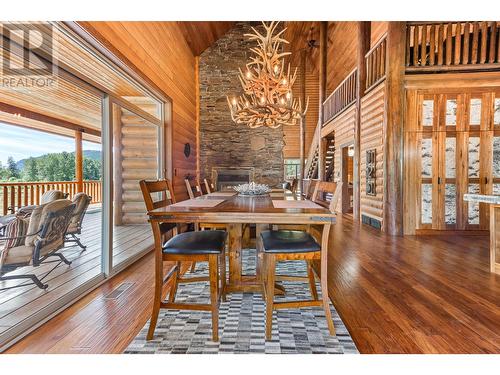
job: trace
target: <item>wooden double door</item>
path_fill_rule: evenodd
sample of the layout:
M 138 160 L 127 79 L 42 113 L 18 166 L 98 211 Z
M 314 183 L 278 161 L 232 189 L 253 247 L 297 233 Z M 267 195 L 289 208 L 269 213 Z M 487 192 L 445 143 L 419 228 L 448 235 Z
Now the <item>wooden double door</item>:
M 431 230 L 487 230 L 489 226 L 489 214 L 488 205 L 467 202 L 462 199 L 465 193 L 490 194 L 500 194 L 500 90 L 489 89 L 471 90 L 416 90 L 407 92 L 407 119 L 405 133 L 405 233 L 415 233 Z

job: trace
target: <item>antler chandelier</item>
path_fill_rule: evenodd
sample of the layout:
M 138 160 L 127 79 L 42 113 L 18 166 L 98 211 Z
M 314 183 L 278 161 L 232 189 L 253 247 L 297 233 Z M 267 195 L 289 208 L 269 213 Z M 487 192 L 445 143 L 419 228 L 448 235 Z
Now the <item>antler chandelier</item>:
M 280 125 L 297 125 L 305 114 L 308 106 L 308 99 L 303 110 L 301 100 L 293 99 L 292 88 L 296 78 L 297 68 L 291 75 L 289 63 L 286 71 L 284 57 L 291 54 L 290 52 L 281 52 L 281 43 L 289 43 L 281 37 L 286 28 L 274 35 L 279 22 L 272 22 L 267 24 L 263 21 L 264 33 L 262 34 L 252 27 L 254 34 L 245 34 L 251 41 L 256 40 L 259 46 L 249 49 L 254 55 L 246 65 L 245 73 L 239 68 L 239 78 L 244 92 L 240 97 L 227 98 L 233 121 L 238 124 L 246 124 L 251 128 L 266 126 L 277 129 Z

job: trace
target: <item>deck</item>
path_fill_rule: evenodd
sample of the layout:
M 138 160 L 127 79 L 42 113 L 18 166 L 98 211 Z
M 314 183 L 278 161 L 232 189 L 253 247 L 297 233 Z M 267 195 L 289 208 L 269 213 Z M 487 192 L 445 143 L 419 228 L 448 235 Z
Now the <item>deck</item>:
M 68 247 L 61 251 L 72 263 L 69 267 L 63 263 L 59 264 L 54 270 L 47 274 L 57 263 L 47 263 L 51 258 L 38 267 L 21 267 L 7 275 L 35 273 L 40 278 L 44 277 L 43 282 L 49 285 L 45 291 L 33 285 L 29 285 L 0 291 L 0 335 L 4 334 L 7 330 L 25 321 L 38 312 L 48 307 L 68 293 L 97 276 L 101 271 L 101 209 L 93 209 L 85 216 L 81 240 L 88 248 L 84 251 L 68 242 Z M 117 265 L 148 247 L 153 245 L 150 225 L 128 225 L 126 226 L 115 227 L 113 242 L 113 264 Z M 0 281 L 0 289 L 28 283 L 24 280 L 13 280 L 11 281 Z

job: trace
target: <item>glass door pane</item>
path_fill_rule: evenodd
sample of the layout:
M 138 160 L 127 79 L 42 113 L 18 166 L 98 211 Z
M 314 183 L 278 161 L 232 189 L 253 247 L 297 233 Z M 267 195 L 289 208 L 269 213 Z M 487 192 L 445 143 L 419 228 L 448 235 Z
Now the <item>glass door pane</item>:
M 150 99 L 144 98 L 135 98 L 133 104 L 143 112 L 139 113 L 133 111 L 133 107 L 126 107 L 113 103 L 113 193 L 113 256 L 112 263 L 114 268 L 124 264 L 142 254 L 153 246 L 153 239 L 150 225 L 147 221 L 146 210 L 139 183 L 143 179 L 152 180 L 160 178 L 161 156 L 160 140 L 161 130 L 159 126 L 144 118 L 143 113 L 154 115 L 158 114 L 158 109 Z
M 433 213 L 432 210 L 433 186 L 432 182 L 433 160 L 433 139 L 428 135 L 424 133 L 421 143 L 421 147 L 420 151 L 421 155 L 421 212 L 420 218 L 421 224 L 428 225 L 432 224 Z
M 457 221 L 456 214 L 457 216 L 456 177 L 456 138 L 452 135 L 448 135 L 445 139 L 445 184 L 444 197 L 445 219 L 445 225 L 455 225 Z
M 480 194 L 480 186 L 479 182 L 480 172 L 480 136 L 470 135 L 468 143 L 468 194 Z M 474 225 L 479 225 L 479 204 L 476 202 L 468 202 L 468 223 Z

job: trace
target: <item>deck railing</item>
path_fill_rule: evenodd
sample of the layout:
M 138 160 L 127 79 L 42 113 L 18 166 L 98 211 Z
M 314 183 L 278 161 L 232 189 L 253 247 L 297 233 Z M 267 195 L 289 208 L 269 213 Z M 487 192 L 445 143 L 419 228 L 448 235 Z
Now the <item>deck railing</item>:
M 5 215 L 23 206 L 40 204 L 41 197 L 46 191 L 53 190 L 59 190 L 67 194 L 70 200 L 77 192 L 77 181 L 61 181 L 51 182 L 41 181 L 39 182 L 0 182 L 0 200 L 1 208 L 0 212 Z M 102 198 L 101 181 L 83 181 L 83 191 L 92 197 L 92 203 L 100 203 Z
M 495 68 L 500 69 L 500 21 L 482 21 L 480 22 L 411 22 L 407 24 L 406 51 L 406 61 L 407 71 L 451 71 L 480 70 Z
M 385 78 L 386 70 L 386 36 L 383 36 L 370 50 L 365 56 L 366 76 L 365 92 L 369 91 L 373 87 L 375 86 Z
M 324 124 L 331 120 L 349 106 L 356 101 L 357 73 L 357 69 L 354 69 L 337 87 L 323 103 L 324 119 Z

